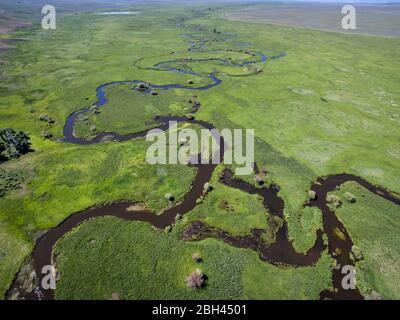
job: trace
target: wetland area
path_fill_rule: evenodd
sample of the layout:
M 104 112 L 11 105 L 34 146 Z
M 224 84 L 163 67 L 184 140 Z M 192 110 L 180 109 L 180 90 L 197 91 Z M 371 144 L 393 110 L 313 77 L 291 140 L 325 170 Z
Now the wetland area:
M 61 15 L 59 29 L 50 34 L 27 24 L 13 32 L 11 37 L 24 39 L 14 49 L 4 50 L 0 106 L 1 127 L 11 127 L 29 133 L 32 151 L 0 164 L 5 176 L 10 175 L 19 187 L 0 196 L 0 290 L 6 299 L 375 299 L 400 299 L 400 243 L 396 234 L 400 225 L 399 108 L 399 39 L 325 32 L 288 26 L 263 25 L 264 20 L 242 17 L 253 10 L 266 19 L 259 7 L 232 5 L 189 7 L 137 5 L 118 11 L 92 11 Z M 165 130 L 255 128 L 255 161 L 253 174 L 241 177 L 234 175 L 235 164 L 148 165 L 145 156 L 149 143 L 143 138 L 154 128 Z M 45 265 L 56 265 L 57 289 L 52 291 L 40 289 Z M 342 266 L 353 266 L 357 272 L 355 289 L 344 290 Z M 206 277 L 196 291 L 187 286 L 185 277 L 196 272 Z M 221 136 L 215 136 L 221 160 L 229 147 Z M 38 43 L 44 39 L 52 44 L 47 56 Z M 272 14 L 277 7 L 262 8 Z M 175 128 L 169 128 L 170 121 L 178 122 Z

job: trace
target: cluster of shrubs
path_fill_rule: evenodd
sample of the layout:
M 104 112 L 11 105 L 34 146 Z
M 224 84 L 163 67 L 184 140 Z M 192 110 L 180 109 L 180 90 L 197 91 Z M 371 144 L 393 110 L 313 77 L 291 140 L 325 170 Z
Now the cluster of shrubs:
M 341 206 L 342 202 L 342 201 L 338 196 L 333 194 L 329 194 L 326 199 L 328 204 L 327 204 L 330 210 L 334 211 Z M 352 193 L 348 192 L 347 191 L 344 195 L 345 200 L 349 202 L 350 203 L 355 203 L 357 199 L 356 198 Z M 310 198 L 310 193 L 309 196 Z
M 234 206 L 230 204 L 227 200 L 221 200 L 218 205 L 218 208 L 224 210 L 228 212 L 233 212 L 235 211 Z
M 341 206 L 342 202 L 340 198 L 337 195 L 331 194 L 329 195 L 328 195 L 326 199 L 328 204 L 327 203 L 328 208 L 332 211 L 334 211 Z
M 11 159 L 15 159 L 28 152 L 31 151 L 30 144 L 28 135 L 21 131 L 16 131 L 10 128 L 0 128 L 0 163 Z
M 25 179 L 25 175 L 23 172 L 15 171 L 7 171 L 3 169 L 0 169 L 0 197 L 2 197 L 7 193 L 10 191 L 20 189 L 22 184 Z
M 213 190 L 214 188 L 211 184 L 207 182 L 207 183 L 204 184 L 203 191 L 203 195 L 201 196 L 197 199 L 196 198 L 196 203 L 197 205 L 201 204 L 204 200 L 207 194 Z
M 201 204 L 204 200 L 205 199 L 204 196 L 200 196 L 197 200 L 196 198 L 196 203 L 197 205 Z
M 140 92 L 147 92 L 154 96 L 157 96 L 158 94 L 158 92 L 152 89 L 152 85 L 151 87 L 150 83 L 145 82 L 141 82 L 134 86 L 134 89 Z
M 55 122 L 55 120 L 47 114 L 44 114 L 39 117 L 40 121 L 45 122 L 49 124 L 54 124 Z
M 101 110 L 95 105 L 90 107 L 90 112 L 92 112 L 94 114 L 100 114 L 101 112 Z
M 142 83 L 138 83 L 136 87 L 138 91 L 139 91 L 143 92 L 151 89 L 151 85 L 150 84 L 145 82 L 140 82 Z
M 187 276 L 185 280 L 187 287 L 192 288 L 190 289 L 196 290 L 200 289 L 204 286 L 206 278 L 205 273 L 204 275 L 203 271 L 198 268 L 196 268 L 196 270 L 192 272 L 189 276 Z M 202 259 L 201 255 L 196 252 L 192 254 L 192 260 L 197 263 L 201 263 Z
M 47 123 L 50 128 L 56 121 L 51 117 L 47 114 L 43 114 L 39 117 L 40 121 Z M 41 132 L 41 137 L 44 139 L 50 139 L 54 136 L 52 134 L 45 130 Z
M 193 95 L 191 99 L 188 100 L 188 103 L 192 104 L 192 112 L 187 115 L 187 117 L 191 120 L 195 119 L 194 118 L 194 113 L 196 113 L 199 109 L 201 105 L 200 101 L 199 101 L 197 96 L 195 95 Z
M 42 131 L 41 133 L 41 137 L 45 139 L 50 139 L 54 136 L 52 134 L 47 131 Z
M 192 288 L 194 291 L 203 287 L 205 281 L 204 277 L 204 273 L 199 269 L 197 269 L 189 275 L 186 279 L 186 283 L 187 287 Z
M 80 116 L 79 120 L 83 121 L 86 126 L 88 126 L 90 123 L 90 121 L 88 117 L 89 116 L 83 115 L 81 116 Z M 90 112 L 94 114 L 100 114 L 101 112 L 98 106 L 93 105 L 95 106 L 90 107 Z M 91 125 L 89 129 L 91 132 L 95 132 L 97 131 L 97 127 L 95 125 Z
M 344 197 L 347 201 L 351 203 L 355 203 L 356 202 L 356 198 L 352 193 L 348 192 L 347 191 L 344 195 Z
M 355 261 L 359 261 L 364 259 L 364 256 L 362 250 L 358 246 L 354 245 L 353 245 L 351 249 L 352 255 Z

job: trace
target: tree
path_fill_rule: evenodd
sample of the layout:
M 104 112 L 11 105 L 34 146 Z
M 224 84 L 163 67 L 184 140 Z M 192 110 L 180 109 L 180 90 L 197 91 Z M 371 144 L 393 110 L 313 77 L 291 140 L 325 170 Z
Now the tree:
M 202 259 L 200 254 L 196 252 L 192 254 L 192 260 L 196 262 L 201 262 Z
M 200 289 L 204 284 L 205 278 L 204 279 L 204 274 L 200 269 L 196 269 L 195 271 L 186 278 L 186 283 L 187 287 L 191 288 L 194 290 Z
M 204 191 L 207 192 L 211 192 L 213 190 L 213 186 L 208 182 L 207 181 L 204 185 Z
M 30 144 L 28 135 L 21 131 L 16 131 L 10 128 L 0 128 L 0 163 L 11 159 L 15 159 L 26 153 L 30 151 Z
M 344 195 L 344 197 L 347 201 L 351 203 L 355 203 L 356 202 L 356 198 L 352 193 L 348 192 L 347 191 Z
M 168 201 L 172 202 L 176 199 L 175 198 L 172 193 L 167 193 L 166 192 L 165 197 Z
M 311 200 L 315 200 L 317 197 L 316 192 L 312 190 L 311 189 L 308 193 L 308 199 Z

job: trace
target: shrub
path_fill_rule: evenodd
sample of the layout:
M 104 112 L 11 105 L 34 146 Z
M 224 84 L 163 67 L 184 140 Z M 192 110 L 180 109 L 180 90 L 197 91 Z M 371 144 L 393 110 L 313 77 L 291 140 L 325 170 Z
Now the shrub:
M 347 201 L 351 203 L 355 203 L 356 202 L 356 198 L 352 193 L 348 192 L 347 191 L 344 195 L 344 197 Z
M 201 262 L 202 259 L 200 254 L 196 252 L 197 253 L 193 253 L 192 256 L 192 260 L 196 262 Z
M 199 269 L 196 269 L 195 271 L 186 278 L 186 283 L 187 287 L 191 288 L 194 290 L 196 290 L 202 288 L 204 284 L 204 280 L 205 281 L 203 272 Z
M 209 183 L 208 182 L 204 184 L 204 190 L 205 192 L 209 192 L 213 190 L 213 186 Z
M 4 195 L 10 191 L 20 189 L 22 188 L 22 183 L 23 183 L 25 179 L 25 175 L 23 172 L 17 171 L 7 171 L 3 169 L 0 168 L 0 197 L 4 196 Z
M 308 199 L 311 200 L 315 200 L 317 197 L 316 192 L 312 190 L 311 189 L 308 193 Z
M 168 201 L 173 202 L 175 199 L 172 193 L 167 193 L 166 192 L 165 197 Z
M 342 203 L 340 198 L 337 196 L 333 194 L 329 195 L 328 195 L 326 199 L 328 203 L 328 207 L 332 210 L 334 211 L 336 208 L 340 207 L 341 203 Z
M 264 180 L 262 176 L 258 174 L 254 176 L 256 177 L 254 178 L 257 184 L 261 186 L 262 185 L 264 184 Z
M 150 89 L 150 84 L 148 83 L 143 82 L 139 83 L 137 87 L 139 91 L 144 91 Z
M 16 131 L 10 128 L 0 128 L 0 163 L 7 160 L 11 159 L 15 159 L 26 153 L 30 151 L 30 144 L 28 135 L 21 131 Z
M 39 118 L 41 121 L 46 122 L 52 124 L 56 123 L 54 122 L 56 121 L 47 114 L 42 114 Z
M 353 245 L 351 249 L 351 250 L 356 261 L 364 260 L 362 259 L 364 258 L 362 250 L 357 246 L 355 245 Z
M 52 138 L 52 134 L 47 131 L 42 131 L 41 134 L 42 138 L 47 139 L 48 139 Z
M 90 106 L 90 111 L 94 114 L 99 114 L 100 112 L 99 108 L 96 106 L 92 106 L 91 108 Z

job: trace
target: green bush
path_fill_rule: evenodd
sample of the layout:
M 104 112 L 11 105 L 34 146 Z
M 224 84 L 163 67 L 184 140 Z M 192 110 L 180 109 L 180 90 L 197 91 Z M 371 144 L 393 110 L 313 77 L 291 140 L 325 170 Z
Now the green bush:
M 348 192 L 347 191 L 344 195 L 345 199 L 349 202 L 351 203 L 355 203 L 356 202 L 356 198 L 352 193 Z
M 17 171 L 7 171 L 3 169 L 0 169 L 0 197 L 4 196 L 4 195 L 10 191 L 20 189 L 22 184 L 25 179 L 25 175 L 23 172 Z
M 311 200 L 315 200 L 317 196 L 315 191 L 311 190 L 308 192 L 308 199 Z
M 30 151 L 30 144 L 28 135 L 21 131 L 16 131 L 10 128 L 0 128 L 0 163 L 11 159 L 15 159 L 26 153 Z
M 328 207 L 333 211 L 340 207 L 341 203 L 342 203 L 340 198 L 337 195 L 331 194 L 327 196 L 326 200 L 328 203 Z

